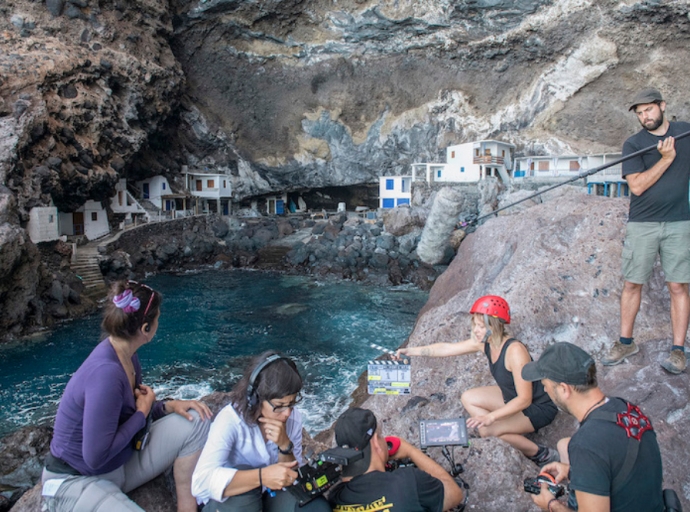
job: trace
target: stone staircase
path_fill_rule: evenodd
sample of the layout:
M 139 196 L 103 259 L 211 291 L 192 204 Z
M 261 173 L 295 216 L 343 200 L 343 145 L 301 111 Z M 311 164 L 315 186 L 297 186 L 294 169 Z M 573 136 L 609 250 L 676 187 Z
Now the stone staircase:
M 73 258 L 70 266 L 72 270 L 81 278 L 85 288 L 83 295 L 95 301 L 102 299 L 107 296 L 107 288 L 98 264 L 98 245 L 93 245 L 89 244 L 77 248 L 76 254 Z

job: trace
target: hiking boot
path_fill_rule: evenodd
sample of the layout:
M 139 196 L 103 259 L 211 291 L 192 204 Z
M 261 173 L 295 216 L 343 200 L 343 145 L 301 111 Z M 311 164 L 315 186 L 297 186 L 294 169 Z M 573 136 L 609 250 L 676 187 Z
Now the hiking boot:
M 601 363 L 606 366 L 610 366 L 619 364 L 626 358 L 639 352 L 639 348 L 634 341 L 628 345 L 624 344 L 619 341 L 616 341 L 608 353 L 608 354 L 601 358 Z
M 542 467 L 552 462 L 560 462 L 560 456 L 557 450 L 547 447 L 540 457 L 531 457 L 530 459 L 541 468 Z
M 686 356 L 684 352 L 679 350 L 672 350 L 668 358 L 660 363 L 663 368 L 669 372 L 673 374 L 679 374 L 685 370 L 687 362 Z

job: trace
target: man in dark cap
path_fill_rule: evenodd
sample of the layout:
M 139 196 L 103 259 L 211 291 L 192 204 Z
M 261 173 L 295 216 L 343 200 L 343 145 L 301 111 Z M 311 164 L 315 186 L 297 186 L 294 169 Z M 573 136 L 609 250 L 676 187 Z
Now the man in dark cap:
M 640 307 L 643 283 L 647 283 L 658 253 L 671 297 L 671 317 L 673 344 L 669 356 L 661 363 L 663 368 L 676 375 L 686 369 L 685 341 L 690 313 L 690 299 L 688 294 L 690 279 L 690 208 L 688 202 L 688 192 L 690 172 L 690 139 L 686 138 L 676 141 L 673 137 L 690 130 L 690 123 L 670 122 L 665 117 L 666 104 L 657 88 L 646 88 L 639 92 L 631 102 L 629 110 L 634 111 L 642 127 L 641 131 L 627 139 L 623 147 L 623 156 L 654 145 L 658 148 L 623 162 L 622 171 L 631 192 L 630 210 L 622 256 L 622 267 L 624 285 L 621 296 L 621 336 L 602 360 L 603 365 L 615 365 L 640 351 L 633 339 L 633 326 Z
M 522 370 L 522 377 L 527 381 L 540 381 L 555 404 L 578 420 L 580 427 L 569 441 L 559 442 L 559 448 L 567 449 L 567 458 L 562 456 L 562 462 L 549 463 L 541 470 L 553 475 L 558 483 L 568 477 L 571 491 L 567 504 L 559 501 L 543 483 L 541 494 L 532 497 L 534 501 L 543 511 L 558 512 L 577 510 L 592 512 L 618 512 L 629 511 L 664 512 L 662 488 L 662 463 L 655 433 L 649 420 L 637 407 L 619 398 L 607 398 L 598 386 L 595 362 L 584 350 L 570 343 L 556 343 L 546 348 L 537 362 L 526 363 Z
M 402 467 L 390 472 L 384 471 L 389 458 L 389 450 L 386 440 L 378 428 L 375 415 L 369 410 L 358 408 L 348 410 L 339 417 L 335 426 L 336 443 L 340 447 L 353 448 L 363 452 L 363 457 L 355 462 L 343 467 L 343 483 L 334 490 L 330 499 L 334 511 L 341 512 L 368 510 L 376 510 L 396 512 L 417 512 L 432 511 L 439 512 L 453 508 L 463 503 L 465 492 L 443 468 L 419 449 L 399 437 L 400 446 L 392 457 L 396 459 L 409 458 L 417 467 Z

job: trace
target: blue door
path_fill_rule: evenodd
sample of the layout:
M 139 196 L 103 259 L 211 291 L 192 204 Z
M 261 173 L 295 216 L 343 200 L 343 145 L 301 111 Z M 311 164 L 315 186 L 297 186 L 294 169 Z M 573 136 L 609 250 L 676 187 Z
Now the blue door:
M 276 214 L 279 215 L 283 215 L 284 213 L 284 201 L 282 200 L 277 200 L 276 203 Z

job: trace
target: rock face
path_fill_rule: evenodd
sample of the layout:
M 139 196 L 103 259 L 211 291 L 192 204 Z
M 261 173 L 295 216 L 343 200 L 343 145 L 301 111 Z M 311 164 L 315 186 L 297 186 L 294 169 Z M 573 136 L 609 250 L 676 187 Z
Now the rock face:
M 542 204 L 489 220 L 466 238 L 448 270 L 439 277 L 407 343 L 412 346 L 466 339 L 470 328 L 469 309 L 476 298 L 489 293 L 504 296 L 511 306 L 510 332 L 527 344 L 534 358 L 552 341 L 571 341 L 594 355 L 597 360 L 619 333 L 620 259 L 627 209 L 625 200 L 587 196 L 573 188 L 550 193 Z M 670 348 L 669 297 L 660 267 L 656 266 L 650 283 L 644 289 L 641 309 L 634 333 L 642 352 L 616 368 L 597 365 L 600 386 L 607 395 L 623 397 L 640 405 L 654 422 L 664 462 L 664 485 L 676 489 L 686 509 L 690 504 L 688 481 L 684 468 L 690 457 L 690 447 L 684 425 L 690 418 L 687 404 L 690 394 L 688 378 L 668 375 L 658 363 Z M 465 413 L 459 399 L 463 391 L 478 386 L 493 385 L 484 354 L 446 359 L 412 358 L 413 397 L 371 397 L 363 405 L 376 411 L 387 433 L 417 440 L 419 419 L 453 417 Z M 537 467 L 503 442 L 493 439 L 473 439 L 471 449 L 456 448 L 456 458 L 466 466 L 464 477 L 471 485 L 471 500 L 478 511 L 534 510 L 529 497 L 521 490 L 522 479 L 537 474 Z M 535 436 L 553 446 L 558 439 L 572 435 L 578 426 L 573 418 L 560 412 L 554 423 Z
M 520 150 L 570 152 L 618 150 L 624 137 L 638 128 L 624 101 L 634 90 L 654 82 L 669 99 L 669 115 L 690 118 L 687 74 L 690 21 L 686 4 L 672 0 L 619 0 L 391 1 L 346 0 L 337 2 L 235 1 L 77 0 L 5 0 L 0 7 L 0 186 L 0 221 L 9 224 L 0 235 L 3 245 L 17 246 L 32 207 L 54 204 L 62 211 L 73 211 L 89 199 L 101 202 L 113 195 L 116 180 L 164 175 L 173 183 L 182 183 L 182 167 L 228 173 L 238 202 L 260 194 L 376 183 L 378 176 L 407 172 L 411 161 L 439 161 L 447 144 L 492 137 L 514 141 Z M 50 283 L 24 284 L 24 304 Z M 21 251 L 28 273 L 36 269 L 29 241 Z M 16 248 L 0 254 L 0 268 L 16 262 Z M 4 298 L 3 310 L 12 307 Z

